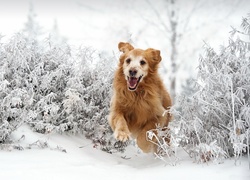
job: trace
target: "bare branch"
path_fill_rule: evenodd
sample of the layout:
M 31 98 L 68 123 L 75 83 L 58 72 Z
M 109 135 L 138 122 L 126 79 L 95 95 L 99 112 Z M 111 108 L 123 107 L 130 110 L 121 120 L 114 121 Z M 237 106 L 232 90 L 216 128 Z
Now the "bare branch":
M 163 21 L 162 17 L 159 12 L 149 0 L 146 0 L 146 1 L 148 4 L 152 9 L 157 18 L 159 19 L 160 23 L 165 30 L 165 31 L 170 32 L 170 30 L 168 26 L 167 26 L 165 21 L 164 23 L 164 19 Z

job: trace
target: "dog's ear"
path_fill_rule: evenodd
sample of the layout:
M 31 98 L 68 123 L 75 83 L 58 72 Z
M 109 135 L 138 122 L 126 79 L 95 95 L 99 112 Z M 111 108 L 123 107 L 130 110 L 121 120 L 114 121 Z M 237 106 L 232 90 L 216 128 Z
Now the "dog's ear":
M 119 50 L 124 53 L 125 53 L 134 49 L 134 48 L 131 44 L 123 42 L 120 42 L 118 45 Z
M 157 65 L 162 59 L 160 53 L 160 51 L 152 48 L 150 48 L 145 51 L 146 52 L 146 56 L 151 59 L 155 62 L 157 62 Z

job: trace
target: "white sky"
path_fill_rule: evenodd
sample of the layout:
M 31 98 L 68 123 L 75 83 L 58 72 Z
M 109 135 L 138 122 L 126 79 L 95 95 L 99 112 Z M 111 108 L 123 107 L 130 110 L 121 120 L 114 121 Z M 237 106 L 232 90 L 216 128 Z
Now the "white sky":
M 152 35 L 142 33 L 138 35 L 138 30 L 145 28 L 152 32 L 156 31 L 152 27 L 146 26 L 140 27 L 140 23 L 145 22 L 140 16 L 151 17 L 150 7 L 142 0 L 133 1 L 129 0 L 124 1 L 122 0 L 0 0 L 0 33 L 3 35 L 9 36 L 23 28 L 24 24 L 27 20 L 27 13 L 28 15 L 30 1 L 33 2 L 35 12 L 36 12 L 38 21 L 45 31 L 50 30 L 53 26 L 54 21 L 56 18 L 58 24 L 59 30 L 61 34 L 69 38 L 70 41 L 80 43 L 86 41 L 95 44 L 97 42 L 110 40 L 108 38 L 104 38 L 104 36 L 114 36 L 114 32 L 116 31 L 118 37 L 111 37 L 118 41 L 123 38 L 124 34 L 122 34 L 118 31 L 127 31 L 133 35 L 137 34 L 138 38 L 143 39 L 147 38 L 150 39 Z M 206 1 L 200 5 L 201 7 L 194 16 L 192 23 L 199 23 L 204 20 L 204 24 L 209 27 L 217 23 L 212 17 L 220 19 L 220 23 L 229 29 L 230 25 L 234 25 L 237 22 L 250 11 L 250 4 L 249 0 L 213 0 L 211 1 Z M 179 0 L 188 9 L 196 0 Z M 207 36 L 211 36 L 211 39 L 219 39 L 217 38 L 213 28 Z M 161 7 L 159 9 L 159 14 L 164 14 L 165 9 Z M 152 42 L 146 39 L 147 42 L 154 45 L 160 42 Z M 156 6 L 159 1 L 152 1 Z M 205 22 L 205 18 L 210 18 L 208 22 Z M 199 31 L 205 31 L 201 27 Z M 196 33 L 198 38 L 199 34 Z
M 37 20 L 44 29 L 44 31 L 50 30 L 53 26 L 54 20 L 57 19 L 59 25 L 59 29 L 63 29 L 63 33 L 67 36 L 71 34 L 78 34 L 81 32 L 78 32 L 76 27 L 80 25 L 77 17 L 78 9 L 76 1 L 64 0 L 50 0 L 52 1 L 44 0 L 33 0 L 34 11 L 37 15 Z M 24 23 L 27 21 L 27 17 L 29 10 L 30 0 L 0 0 L 0 32 L 4 35 L 10 36 L 14 33 L 17 32 L 24 27 Z

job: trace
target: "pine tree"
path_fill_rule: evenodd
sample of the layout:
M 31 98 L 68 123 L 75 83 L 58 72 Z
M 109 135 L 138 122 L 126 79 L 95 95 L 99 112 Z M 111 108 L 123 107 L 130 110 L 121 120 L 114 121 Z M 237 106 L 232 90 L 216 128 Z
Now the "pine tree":
M 39 42 L 41 37 L 39 37 L 43 34 L 42 32 L 42 28 L 39 24 L 36 18 L 37 16 L 37 15 L 34 10 L 34 7 L 32 2 L 30 2 L 29 12 L 27 18 L 27 22 L 26 22 L 24 27 L 22 31 L 27 42 L 33 46 L 38 46 Z
M 49 39 L 50 37 L 50 42 L 52 42 L 56 44 L 57 45 L 61 46 L 67 42 L 67 38 L 61 35 L 58 27 L 58 23 L 56 19 L 54 21 L 53 27 L 50 34 Z

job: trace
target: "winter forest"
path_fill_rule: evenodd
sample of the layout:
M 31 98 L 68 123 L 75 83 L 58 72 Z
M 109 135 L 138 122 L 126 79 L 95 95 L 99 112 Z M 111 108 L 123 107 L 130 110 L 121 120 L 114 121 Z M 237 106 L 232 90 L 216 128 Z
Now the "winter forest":
M 79 156 L 87 156 L 80 154 L 88 143 L 89 156 L 103 156 L 103 161 L 112 161 L 112 156 L 118 164 L 109 162 L 107 166 L 119 166 L 113 171 L 121 172 L 126 171 L 124 165 L 137 164 L 133 171 L 137 177 L 127 176 L 134 179 L 161 178 L 173 177 L 189 165 L 210 170 L 207 174 L 214 173 L 224 162 L 230 170 L 221 168 L 225 173 L 215 177 L 223 179 L 250 179 L 250 173 L 250 3 L 246 0 L 221 0 L 217 1 L 191 0 L 161 0 L 157 1 L 147 0 L 108 1 L 95 0 L 91 2 L 86 0 L 64 1 L 12 1 L 8 2 L 0 1 L 0 156 L 0 161 L 4 162 L 0 167 L 4 179 L 34 179 L 31 175 L 21 176 L 9 175 L 14 169 L 7 169 L 9 162 L 15 163 L 16 157 L 29 157 L 25 152 L 36 155 L 38 151 L 50 157 L 58 155 L 57 162 L 65 153 L 69 154 L 72 147 L 67 146 L 64 140 L 77 142 L 76 150 Z M 163 58 L 159 70 L 166 86 L 174 100 L 174 104 L 170 110 L 174 117 L 169 126 L 169 131 L 157 127 L 146 134 L 149 140 L 156 136 L 159 153 L 151 155 L 142 154 L 133 140 L 123 143 L 115 140 L 107 119 L 112 91 L 113 78 L 119 57 L 119 52 L 117 46 L 120 41 L 129 42 L 136 47 L 145 48 L 152 47 L 160 50 Z M 142 178 L 139 173 L 145 174 L 143 168 L 147 169 L 151 162 L 156 174 Z M 65 179 L 72 176 L 54 176 L 42 170 L 45 179 Z M 84 171 L 95 172 L 95 167 L 101 169 L 102 165 L 93 165 L 94 162 L 89 160 L 91 165 Z M 72 165 L 63 167 L 76 175 L 78 171 L 83 173 L 84 169 L 78 168 L 74 170 Z M 228 172 L 235 168 L 239 169 L 234 177 Z M 38 162 L 25 159 L 28 167 Z M 33 168 L 35 176 L 40 176 L 38 169 Z M 163 173 L 171 167 L 173 171 L 167 175 Z M 20 166 L 9 166 L 17 169 L 24 166 L 19 161 Z M 164 141 L 165 137 L 170 137 L 170 144 Z M 18 8 L 23 9 L 19 18 Z M 183 164 L 181 163 L 184 158 L 190 158 Z M 57 141 L 50 142 L 55 136 Z M 185 174 L 179 178 L 185 180 Z M 46 18 L 42 18 L 48 10 Z M 185 173 L 193 171 L 185 169 Z M 95 155 L 92 151 L 99 151 Z M 8 12 L 9 7 L 14 9 Z M 138 167 L 140 173 L 135 171 Z M 67 17 L 73 17 L 74 21 Z M 14 27 L 15 22 L 18 27 Z

